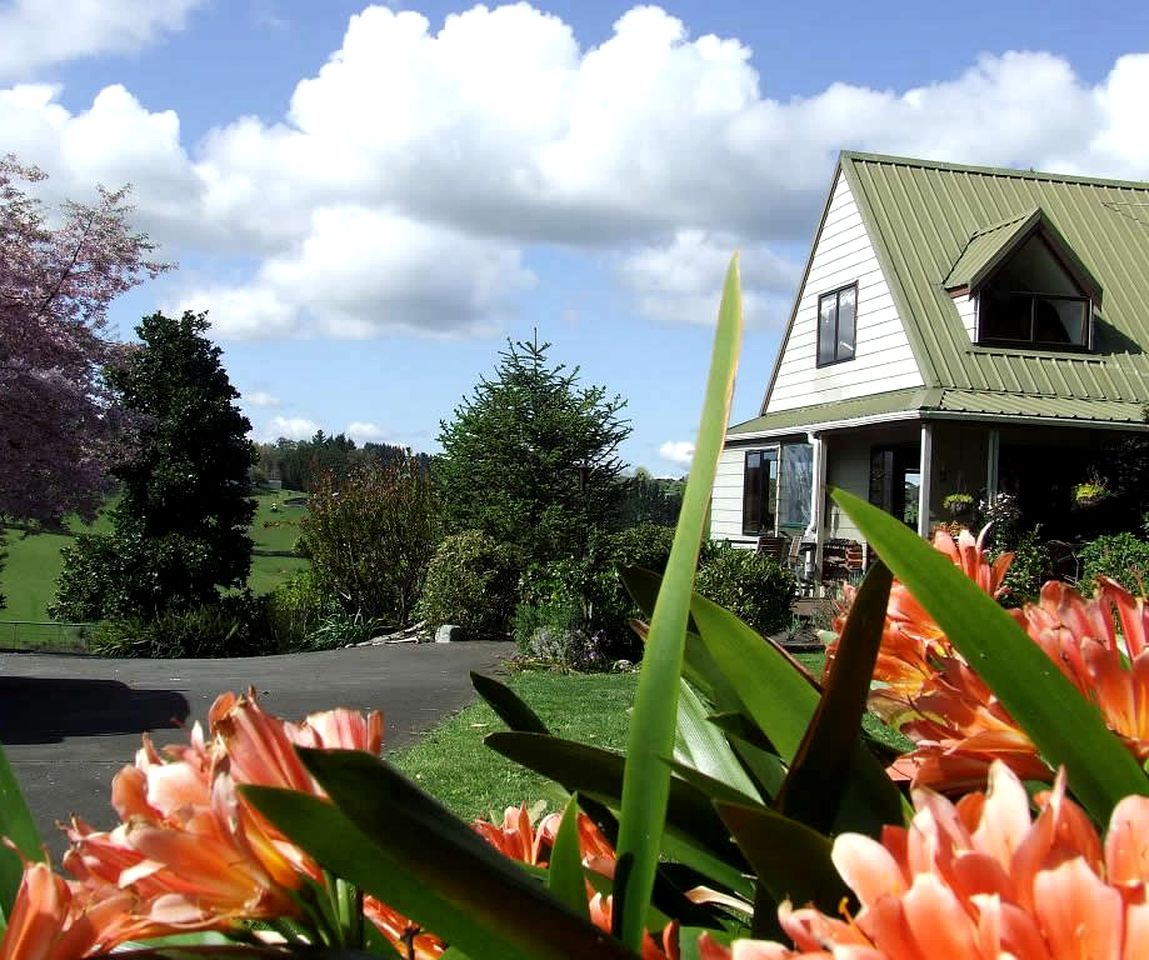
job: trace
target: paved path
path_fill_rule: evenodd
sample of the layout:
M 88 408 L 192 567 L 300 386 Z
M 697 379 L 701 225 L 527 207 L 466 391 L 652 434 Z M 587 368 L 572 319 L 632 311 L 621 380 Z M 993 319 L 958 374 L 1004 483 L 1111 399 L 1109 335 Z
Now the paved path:
M 474 698 L 468 671 L 494 673 L 515 648 L 511 643 L 401 644 L 272 657 L 222 660 L 111 660 L 65 656 L 0 654 L 0 740 L 39 823 L 41 833 L 57 857 L 65 847 L 54 825 L 76 811 L 98 827 L 111 827 L 116 821 L 108 799 L 112 775 L 133 758 L 145 730 L 160 744 L 183 738 L 180 726 L 203 718 L 218 692 L 255 687 L 266 710 L 296 720 L 314 711 L 340 706 L 384 711 L 385 750 L 408 745 L 427 729 Z

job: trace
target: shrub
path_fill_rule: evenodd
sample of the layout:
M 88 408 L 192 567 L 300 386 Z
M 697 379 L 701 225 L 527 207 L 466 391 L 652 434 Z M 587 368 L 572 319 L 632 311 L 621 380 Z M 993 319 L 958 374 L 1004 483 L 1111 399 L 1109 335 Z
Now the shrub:
M 1001 599 L 1005 607 L 1021 607 L 1024 603 L 1034 601 L 1038 597 L 1041 587 L 1048 578 L 1052 562 L 1050 551 L 1040 538 L 1040 527 L 1020 534 L 1012 548 L 1014 558 L 1004 579 L 1004 585 L 1007 591 Z
M 1134 593 L 1142 593 L 1149 584 L 1149 543 L 1128 532 L 1103 535 L 1085 545 L 1079 553 L 1082 564 L 1082 582 L 1088 592 L 1100 575 L 1110 577 Z
M 218 601 L 184 609 L 170 609 L 150 619 L 131 617 L 104 622 L 95 627 L 88 648 L 93 654 L 112 657 L 167 658 L 203 658 L 249 656 L 278 652 L 275 639 L 268 629 L 265 599 L 243 593 L 223 596 Z
M 457 624 L 474 639 L 503 639 L 510 633 L 512 616 L 518 597 L 518 583 L 521 566 L 517 551 L 478 530 L 468 530 L 449 536 L 442 541 L 431 560 L 415 614 L 433 629 L 443 624 Z
M 319 583 L 340 597 L 346 610 L 405 627 L 409 622 L 437 541 L 440 508 L 425 462 L 413 457 L 392 463 L 369 461 L 355 468 L 343 479 L 329 472 L 317 476 L 308 501 L 309 515 L 301 521 L 304 544 Z
M 777 562 L 752 551 L 738 549 L 724 543 L 710 550 L 703 558 L 697 577 L 696 590 L 702 595 L 737 614 L 745 622 L 764 636 L 787 628 L 791 621 L 791 610 L 797 586 L 794 576 Z
M 320 586 L 310 569 L 298 573 L 282 583 L 266 598 L 266 616 L 269 630 L 279 651 L 286 652 L 297 650 L 316 649 L 311 636 L 330 620 L 338 616 L 346 617 L 336 597 Z
M 641 660 L 642 646 L 628 622 L 641 615 L 622 583 L 618 571 L 635 565 L 661 573 L 669 557 L 674 529 L 654 524 L 642 524 L 592 539 L 590 550 L 583 556 L 533 565 L 523 576 L 520 608 L 516 611 L 515 636 L 525 655 L 533 658 L 557 660 L 562 666 L 582 670 L 607 668 L 616 659 Z

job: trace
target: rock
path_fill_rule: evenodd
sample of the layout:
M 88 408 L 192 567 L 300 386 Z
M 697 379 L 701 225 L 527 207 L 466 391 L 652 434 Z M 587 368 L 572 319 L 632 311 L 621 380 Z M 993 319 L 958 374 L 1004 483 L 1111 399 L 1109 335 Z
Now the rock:
M 458 642 L 465 639 L 462 626 L 450 624 L 443 624 L 437 628 L 435 636 L 435 643 L 441 643 Z

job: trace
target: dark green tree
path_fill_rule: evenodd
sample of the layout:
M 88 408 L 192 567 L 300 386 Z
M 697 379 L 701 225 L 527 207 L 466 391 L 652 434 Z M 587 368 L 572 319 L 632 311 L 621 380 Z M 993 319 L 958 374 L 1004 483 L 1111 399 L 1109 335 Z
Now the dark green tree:
M 78 537 L 75 547 L 67 549 L 53 614 L 62 619 L 79 620 L 154 616 L 167 609 L 182 609 L 216 600 L 220 589 L 242 587 L 250 571 L 252 543 L 248 530 L 256 505 L 250 497 L 250 470 L 256 459 L 254 446 L 247 437 L 251 425 L 234 403 L 239 397 L 220 361 L 221 351 L 206 337 L 207 315 L 186 312 L 176 320 L 157 313 L 145 318 L 136 330 L 140 341 L 121 362 L 107 372 L 107 381 L 119 404 L 134 418 L 134 436 L 129 454 L 112 471 L 120 484 L 120 498 L 112 513 L 111 535 Z
M 480 529 L 502 543 L 516 546 L 528 562 L 575 555 L 584 550 L 593 532 L 617 527 L 625 487 L 618 482 L 624 464 L 618 455 L 618 446 L 631 432 L 630 422 L 619 417 L 626 401 L 598 386 L 582 386 L 578 369 L 550 363 L 547 352 L 552 345 L 509 340 L 492 379 L 482 378 L 471 397 L 463 399 L 450 422 L 442 421 L 438 439 L 444 450 L 436 471 L 444 492 L 447 515 L 454 529 Z

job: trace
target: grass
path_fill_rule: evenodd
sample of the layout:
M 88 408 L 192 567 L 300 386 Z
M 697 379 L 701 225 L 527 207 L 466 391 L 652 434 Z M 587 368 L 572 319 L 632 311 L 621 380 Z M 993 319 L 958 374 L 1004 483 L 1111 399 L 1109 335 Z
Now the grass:
M 7 529 L 7 559 L 0 568 L 0 592 L 6 596 L 7 606 L 0 609 L 0 620 L 49 621 L 48 608 L 55 596 L 56 582 L 62 570 L 61 548 L 72 543 L 72 535 L 82 533 L 109 533 L 111 528 L 109 512 L 106 507 L 89 526 L 73 516 L 66 523 L 69 534 L 27 533 L 21 529 Z M 268 593 L 290 576 L 309 567 L 309 561 L 304 558 L 261 555 L 260 551 L 290 551 L 299 537 L 299 522 L 306 513 L 306 506 L 286 502 L 303 496 L 290 490 L 257 494 L 257 511 L 250 529 L 257 552 L 253 559 L 248 585 L 255 594 Z
M 429 732 L 418 745 L 390 754 L 390 760 L 465 821 L 494 814 L 501 821 L 504 808 L 524 802 L 531 806 L 541 800 L 552 810 L 559 808 L 562 794 L 551 782 L 501 757 L 481 742 L 486 735 L 506 728 L 489 707 L 482 702 L 469 706 Z M 555 735 L 602 747 L 624 750 L 631 707 L 637 685 L 638 674 L 563 674 L 547 672 L 524 672 L 511 677 L 509 686 L 534 709 Z
M 485 702 L 471 705 L 430 731 L 419 744 L 388 756 L 393 763 L 464 820 L 492 816 L 501 821 L 503 809 L 526 802 L 529 808 L 542 801 L 549 810 L 560 809 L 564 794 L 549 781 L 505 759 L 483 744 L 485 735 L 506 728 Z M 507 684 L 530 705 L 555 735 L 598 746 L 624 751 L 631 708 L 637 685 L 638 674 L 563 674 L 547 672 L 523 672 L 512 677 Z M 909 741 L 868 713 L 864 719 L 866 730 L 899 752 L 911 748 Z M 825 658 L 820 652 L 796 656 L 816 677 L 820 677 Z

